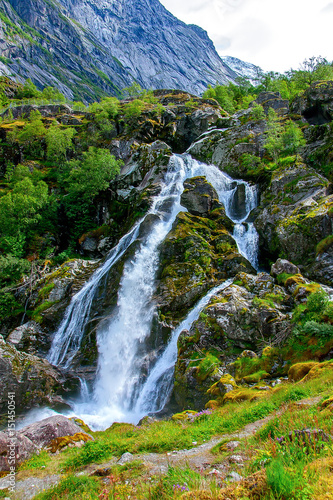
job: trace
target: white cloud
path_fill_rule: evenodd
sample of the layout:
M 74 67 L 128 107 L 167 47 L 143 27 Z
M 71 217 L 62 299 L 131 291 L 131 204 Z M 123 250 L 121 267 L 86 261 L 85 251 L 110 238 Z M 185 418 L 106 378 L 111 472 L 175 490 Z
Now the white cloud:
M 303 60 L 312 56 L 321 55 L 329 60 L 333 60 L 332 26 L 333 16 L 333 3 L 326 0 L 281 0 L 277 2 L 270 0 L 181 0 L 160 0 L 165 7 L 186 23 L 197 24 L 207 31 L 221 55 L 229 55 L 251 62 L 260 66 L 265 70 L 285 71 L 292 67 L 296 69 Z

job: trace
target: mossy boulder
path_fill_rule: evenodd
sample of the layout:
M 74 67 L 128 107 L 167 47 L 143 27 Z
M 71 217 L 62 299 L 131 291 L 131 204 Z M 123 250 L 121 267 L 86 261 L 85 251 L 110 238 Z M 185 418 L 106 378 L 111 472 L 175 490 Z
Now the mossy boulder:
M 239 119 L 237 113 L 232 119 L 225 130 L 213 130 L 206 133 L 190 146 L 188 152 L 198 160 L 216 165 L 223 171 L 236 178 L 240 178 L 257 182 L 259 173 L 253 172 L 243 163 L 242 159 L 244 154 L 249 154 L 259 157 L 264 154 L 264 135 L 267 125 L 265 120 L 251 120 L 251 109 L 240 112 Z
M 166 318 L 167 322 L 176 321 L 210 288 L 218 282 L 236 274 L 240 271 L 255 272 L 249 262 L 238 253 L 236 243 L 229 231 L 233 226 L 232 222 L 226 216 L 223 207 L 211 211 L 207 217 L 201 217 L 188 213 L 179 213 L 170 231 L 160 247 L 160 264 L 158 274 L 159 279 L 156 297 L 160 314 Z
M 303 363 L 297 363 L 291 366 L 288 372 L 288 379 L 293 382 L 296 382 L 302 379 L 309 373 L 311 369 L 318 366 L 320 364 L 317 362 L 305 362 Z

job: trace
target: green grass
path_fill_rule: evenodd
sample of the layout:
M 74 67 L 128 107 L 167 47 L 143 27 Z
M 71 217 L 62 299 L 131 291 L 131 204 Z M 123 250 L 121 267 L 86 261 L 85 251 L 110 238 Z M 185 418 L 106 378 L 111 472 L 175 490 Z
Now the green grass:
M 71 475 L 62 480 L 59 484 L 46 491 L 41 493 L 34 497 L 37 500 L 58 500 L 60 497 L 64 500 L 89 500 L 98 499 L 101 488 L 101 484 L 100 480 L 94 477 L 90 477 L 84 476 L 78 477 Z

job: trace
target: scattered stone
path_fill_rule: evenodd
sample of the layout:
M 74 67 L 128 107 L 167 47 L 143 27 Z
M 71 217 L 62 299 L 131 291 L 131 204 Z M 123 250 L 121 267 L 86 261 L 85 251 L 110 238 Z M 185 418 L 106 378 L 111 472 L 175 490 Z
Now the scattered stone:
M 229 441 L 229 442 L 225 444 L 225 447 L 229 450 L 233 451 L 235 449 L 241 445 L 240 441 Z
M 226 477 L 226 480 L 230 482 L 238 482 L 242 480 L 244 478 L 241 475 L 234 471 L 230 471 Z
M 239 455 L 230 455 L 228 459 L 229 463 L 237 464 L 242 465 L 243 465 L 244 460 L 243 456 Z
M 135 458 L 131 453 L 127 452 L 123 454 L 118 461 L 117 464 L 122 466 L 123 465 L 130 462 L 134 460 Z
M 247 358 L 258 358 L 258 355 L 253 351 L 249 350 L 245 350 L 241 353 L 240 357 L 242 358 L 246 357 Z

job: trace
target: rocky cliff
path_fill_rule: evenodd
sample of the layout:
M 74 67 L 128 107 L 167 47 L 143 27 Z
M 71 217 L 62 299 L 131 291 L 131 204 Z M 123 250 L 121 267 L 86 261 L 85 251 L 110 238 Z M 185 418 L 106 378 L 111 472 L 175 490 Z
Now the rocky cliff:
M 0 70 L 2 74 L 10 74 L 21 78 L 30 78 L 39 86 L 51 85 L 57 87 L 70 99 L 91 100 L 104 94 L 118 95 L 121 89 L 136 81 L 144 88 L 181 88 L 196 94 L 202 93 L 208 84 L 223 83 L 234 80 L 237 75 L 228 65 L 221 60 L 206 32 L 197 26 L 184 24 L 167 11 L 157 0 L 86 1 L 64 0 L 57 2 L 43 0 L 22 2 L 18 0 L 1 0 L 0 5 L 2 16 L 0 20 L 1 39 L 0 54 L 2 58 Z

